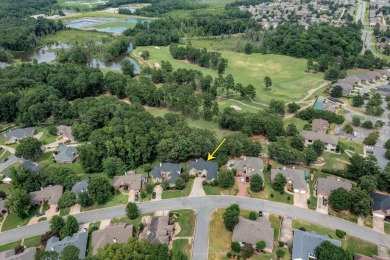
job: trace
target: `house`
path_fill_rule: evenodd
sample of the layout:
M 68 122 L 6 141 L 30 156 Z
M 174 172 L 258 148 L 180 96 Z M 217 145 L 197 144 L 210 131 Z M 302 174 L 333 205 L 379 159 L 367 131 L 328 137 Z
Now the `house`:
M 180 177 L 181 170 L 181 166 L 180 164 L 170 163 L 159 163 L 161 164 L 155 166 L 151 173 L 153 183 L 166 181 L 172 186 L 174 186 L 176 181 L 178 177 Z
M 325 143 L 325 151 L 332 152 L 337 152 L 338 138 L 339 140 L 338 136 L 328 135 L 328 134 L 311 131 L 308 131 L 304 130 L 301 132 L 301 136 L 303 136 L 305 140 L 305 146 L 307 146 L 312 145 L 315 140 L 319 140 Z
M 340 80 L 332 85 L 332 89 L 337 86 L 340 86 L 342 89 L 342 94 L 343 96 L 347 96 L 351 94 L 353 90 L 353 88 L 355 84 L 353 83 L 348 82 L 344 79 L 342 80 Z
M 239 217 L 239 222 L 234 228 L 233 232 L 232 241 L 239 242 L 242 246 L 243 243 L 250 244 L 254 247 L 256 247 L 256 243 L 262 240 L 266 242 L 266 246 L 264 251 L 268 252 L 272 252 L 273 248 L 274 230 L 271 226 L 271 223 L 265 218 L 259 218 L 255 221 L 243 218 L 244 217 Z
M 378 193 L 373 193 L 371 196 L 371 197 L 373 201 L 372 208 L 373 216 L 379 217 L 382 218 L 389 218 L 390 216 L 390 196 Z
M 208 182 L 210 181 L 217 180 L 218 167 L 218 163 L 216 162 L 210 161 L 206 161 L 202 158 L 198 158 L 200 159 L 196 159 L 196 161 L 192 161 L 190 162 L 189 171 L 189 175 L 193 175 L 197 174 L 202 177 L 205 177 Z
M 0 216 L 5 216 L 3 215 L 7 213 L 7 208 L 5 206 L 6 199 L 0 199 Z
M 30 260 L 35 259 L 35 256 L 37 249 L 36 247 L 32 247 L 28 248 L 25 248 L 23 252 L 16 255 L 14 249 L 8 250 L 10 251 L 1 252 L 0 255 L 0 259 L 5 260 Z
M 150 223 L 146 224 L 145 225 L 143 232 L 140 234 L 139 239 L 143 239 L 144 238 L 148 239 L 151 243 L 155 244 L 159 243 L 164 244 L 168 244 L 173 234 L 173 226 L 169 224 L 169 216 L 160 216 L 156 217 L 152 217 Z
M 112 186 L 117 189 L 123 188 L 127 188 L 129 190 L 140 191 L 142 187 L 142 183 L 143 181 L 142 176 L 141 174 L 137 174 L 133 171 L 129 171 L 131 172 L 126 172 L 125 175 L 119 176 L 114 176 Z
M 41 171 L 42 171 L 43 168 L 39 166 L 39 165 L 28 160 L 27 160 L 23 162 L 21 166 L 30 173 L 37 173 Z M 4 171 L 3 175 L 3 179 L 2 182 L 6 184 L 8 184 L 12 182 L 12 180 L 10 177 L 10 173 L 11 169 L 9 168 L 8 168 Z
M 263 162 L 260 158 L 254 157 L 245 157 L 241 159 L 234 162 L 234 169 L 236 169 L 236 175 L 238 176 L 249 177 L 249 178 L 256 174 L 260 175 L 263 181 L 264 181 L 264 175 L 263 171 L 264 167 Z
M 57 252 L 60 256 L 65 247 L 66 247 L 70 245 L 76 246 L 79 250 L 79 259 L 84 259 L 86 254 L 87 249 L 88 233 L 88 232 L 83 231 L 85 232 L 75 233 L 71 236 L 67 236 L 62 240 L 55 236 L 51 237 L 47 242 L 45 250 L 46 252 L 53 251 Z
M 363 74 L 359 74 L 355 76 L 357 77 L 362 81 L 360 82 L 364 84 L 367 83 L 373 83 L 375 78 L 372 78 L 372 75 L 367 74 L 369 73 L 365 73 Z
M 70 126 L 60 125 L 57 127 L 58 133 L 58 134 L 64 136 L 67 140 L 74 141 L 75 139 L 72 134 L 72 130 Z
M 5 134 L 4 142 L 7 143 L 15 143 L 27 137 L 31 137 L 34 136 L 35 130 L 35 128 L 33 127 L 28 127 L 30 128 L 26 128 L 16 129 L 12 130 Z
M 303 170 L 292 168 L 288 168 L 284 167 L 281 169 L 271 169 L 271 182 L 273 182 L 277 174 L 280 173 L 284 176 L 286 177 L 288 187 L 286 187 L 290 190 L 293 190 L 295 194 L 296 193 L 306 194 L 308 191 L 306 180 L 305 171 Z
M 73 185 L 71 190 L 75 195 L 77 197 L 82 193 L 86 191 L 87 191 L 88 185 L 88 181 L 86 180 L 82 180 L 78 182 Z
M 125 243 L 127 242 L 129 238 L 134 237 L 134 229 L 133 225 L 119 224 L 117 225 L 111 225 L 105 228 L 106 229 L 101 229 L 93 232 L 92 235 L 92 241 L 93 255 L 97 255 L 98 249 L 102 248 L 107 244 L 121 243 Z
M 381 95 L 382 96 L 389 97 L 390 95 L 390 85 L 383 85 L 385 86 L 380 86 L 378 89 L 377 88 L 375 92 Z
M 317 259 L 315 254 L 315 250 L 322 242 L 327 241 L 331 242 L 334 246 L 341 246 L 341 242 L 337 240 L 332 239 L 326 235 L 319 235 L 314 232 L 305 232 L 294 228 L 294 230 L 292 257 L 293 260 L 302 260 Z
M 62 146 L 58 146 L 55 150 L 54 156 L 54 160 L 58 163 L 67 164 L 71 164 L 77 159 L 79 155 L 77 150 L 76 147 L 68 146 L 60 145 Z
M 55 185 L 53 186 L 49 186 L 42 189 L 38 191 L 30 192 L 29 194 L 31 198 L 31 201 L 32 205 L 39 205 L 43 203 L 44 201 L 48 201 L 48 204 L 51 205 L 57 204 L 57 203 L 63 192 L 63 186 L 59 185 Z
M 317 132 L 326 133 L 329 127 L 329 125 L 328 121 L 321 119 L 314 119 L 312 122 L 312 131 Z
M 315 187 L 317 197 L 320 194 L 326 196 L 330 196 L 331 192 L 338 189 L 339 188 L 343 188 L 349 191 L 351 190 L 352 186 L 351 182 L 347 181 L 348 180 L 343 181 L 338 177 L 331 176 L 327 176 L 327 178 L 318 178 Z

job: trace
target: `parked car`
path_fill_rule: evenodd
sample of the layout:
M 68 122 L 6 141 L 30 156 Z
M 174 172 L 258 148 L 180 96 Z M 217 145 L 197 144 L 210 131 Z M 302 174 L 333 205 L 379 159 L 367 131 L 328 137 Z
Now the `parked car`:
M 259 211 L 258 214 L 259 217 L 262 217 L 263 216 L 263 212 L 261 211 Z
M 6 163 L 4 162 L 8 161 L 8 158 L 4 158 L 2 161 L 2 163 Z
M 152 192 L 152 199 L 155 199 L 156 197 L 156 192 Z
M 135 194 L 135 198 L 134 199 L 136 203 L 139 199 L 139 198 L 138 194 Z
M 84 227 L 86 228 L 83 228 L 83 230 L 84 232 L 88 232 L 88 228 Z
M 246 177 L 246 182 L 250 182 L 250 181 L 249 177 Z
M 58 208 L 60 207 L 56 207 L 56 212 L 59 212 L 60 209 Z
M 41 213 L 40 211 L 37 215 L 36 213 L 36 217 L 39 217 L 45 215 L 45 213 L 43 210 Z
M 357 132 L 353 132 L 353 136 L 356 137 L 357 136 Z
M 244 182 L 244 177 L 241 177 L 241 182 Z
M 328 201 L 327 198 L 324 197 L 323 200 L 323 205 L 326 206 L 327 206 Z

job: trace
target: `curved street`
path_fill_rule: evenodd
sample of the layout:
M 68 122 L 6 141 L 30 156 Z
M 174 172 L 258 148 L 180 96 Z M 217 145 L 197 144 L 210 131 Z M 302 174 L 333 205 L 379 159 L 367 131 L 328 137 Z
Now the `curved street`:
M 212 212 L 217 209 L 226 207 L 233 203 L 238 203 L 242 209 L 255 210 L 262 210 L 266 212 L 299 219 L 317 224 L 332 229 L 340 229 L 346 231 L 348 235 L 354 236 L 372 243 L 390 248 L 390 236 L 373 230 L 332 216 L 321 214 L 317 212 L 281 203 L 264 200 L 231 196 L 205 196 L 201 197 L 188 197 L 150 202 L 139 203 L 138 205 L 141 212 L 145 213 L 166 210 L 191 209 L 195 211 L 197 216 L 196 220 L 195 235 L 193 251 L 193 259 L 207 259 L 208 246 L 209 223 Z M 36 224 L 0 233 L 0 244 L 4 244 L 24 238 L 41 234 L 49 230 L 49 222 L 41 222 Z M 125 206 L 118 206 L 116 207 L 107 208 L 91 211 L 89 211 L 74 215 L 78 220 L 80 224 L 108 219 L 117 218 L 125 216 Z

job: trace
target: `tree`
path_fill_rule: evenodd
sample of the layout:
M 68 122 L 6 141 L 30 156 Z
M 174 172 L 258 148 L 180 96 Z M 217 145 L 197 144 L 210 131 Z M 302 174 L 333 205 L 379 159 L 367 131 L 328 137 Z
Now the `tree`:
M 385 143 L 384 147 L 387 149 L 390 149 L 390 139 L 388 139 Z
M 129 202 L 126 207 L 126 214 L 128 218 L 132 219 L 136 219 L 139 215 L 138 206 L 135 204 L 137 203 Z
M 298 134 L 298 131 L 296 125 L 293 123 L 292 123 L 288 125 L 286 129 L 286 135 L 289 136 L 294 136 Z
M 241 250 L 241 255 L 242 255 L 244 259 L 248 259 L 249 258 L 253 255 L 254 251 L 254 250 L 253 246 L 248 244 L 244 244 L 244 245 Z
M 307 147 L 309 148 L 304 149 L 303 154 L 304 159 L 306 164 L 309 165 L 317 161 L 318 157 L 318 155 L 315 150 L 311 147 Z
M 361 189 L 365 191 L 369 194 L 370 194 L 374 193 L 378 185 L 377 176 L 371 175 L 367 175 L 359 178 L 359 182 L 358 182 Z
M 176 189 L 182 190 L 186 187 L 186 183 L 183 179 L 183 178 L 180 177 L 176 179 L 175 184 Z
M 352 259 L 352 258 L 348 251 L 345 250 L 341 247 L 334 245 L 330 242 L 328 241 L 324 241 L 315 249 L 315 253 L 317 257 L 317 260 L 343 260 Z
M 260 175 L 256 174 L 255 174 L 251 177 L 250 182 L 250 187 L 251 191 L 256 192 L 260 192 L 263 188 L 263 181 Z
M 71 191 L 65 191 L 61 197 L 59 198 L 58 203 L 58 207 L 60 208 L 64 208 L 69 207 L 75 204 L 76 200 L 76 198 L 73 192 Z
M 363 141 L 363 143 L 370 146 L 374 146 L 377 142 L 379 138 L 379 132 L 377 131 L 373 131 L 375 132 L 371 132 Z
M 149 182 L 148 184 L 147 182 L 145 189 L 148 194 L 151 194 L 153 192 L 154 188 L 154 184 Z
M 302 107 L 294 102 L 290 103 L 286 106 L 288 107 L 288 112 L 290 113 L 294 113 L 298 111 L 298 110 Z
M 31 206 L 31 200 L 29 195 L 25 190 L 18 188 L 14 189 L 11 189 L 8 197 L 6 201 L 5 202 L 5 207 L 10 211 L 15 213 L 21 218 L 25 218 L 29 213 Z
M 35 257 L 35 260 L 58 260 L 59 258 L 58 253 L 54 251 L 50 251 L 46 252 L 45 250 L 37 250 Z
M 361 122 L 360 118 L 355 116 L 353 116 L 352 119 L 352 124 L 355 126 L 360 126 Z
M 77 202 L 79 204 L 83 207 L 87 207 L 92 205 L 93 204 L 93 200 L 87 191 L 80 193 L 78 197 Z
M 315 140 L 311 146 L 315 152 L 316 152 L 318 156 L 321 156 L 323 152 L 325 149 L 325 143 L 318 139 L 316 140 Z
M 352 134 L 353 133 L 353 129 L 352 125 L 348 123 L 348 124 L 345 125 L 344 130 L 346 134 Z
M 251 211 L 250 213 L 249 211 L 249 216 L 248 217 L 249 219 L 254 221 L 257 220 L 258 216 L 258 215 L 255 211 Z
M 349 209 L 351 205 L 351 200 L 349 192 L 344 188 L 341 187 L 331 192 L 329 199 L 329 203 L 331 207 L 335 210 L 340 211 Z
M 232 242 L 231 245 L 231 249 L 235 252 L 239 253 L 241 251 L 241 247 L 239 242 Z
M 108 157 L 103 160 L 103 170 L 109 177 L 120 176 L 118 175 L 123 175 L 126 169 L 126 165 L 124 163 L 120 158 L 114 156 L 112 157 Z
M 272 99 L 270 102 L 269 106 L 269 110 L 273 113 L 280 114 L 280 115 L 284 115 L 285 111 L 285 105 L 283 101 L 276 100 Z
M 359 215 L 368 216 L 371 212 L 371 207 L 372 201 L 370 195 L 365 191 L 358 187 L 353 187 L 350 192 L 351 204 L 351 210 L 354 214 Z
M 362 97 L 359 93 L 359 95 L 353 97 L 352 101 L 352 105 L 356 107 L 362 106 L 364 104 L 364 100 L 363 95 Z
M 276 191 L 283 192 L 284 190 L 285 185 L 287 180 L 286 181 L 286 177 L 283 174 L 279 173 L 277 173 L 274 180 L 272 184 L 272 188 Z
M 256 247 L 258 251 L 263 251 L 266 246 L 266 242 L 263 240 L 260 241 L 256 243 Z
M 60 238 L 63 239 L 68 236 L 71 236 L 72 234 L 77 232 L 79 228 L 79 225 L 76 219 L 76 218 L 71 215 L 68 215 L 64 223 L 64 225 L 60 231 Z
M 284 249 L 280 248 L 279 248 L 276 253 L 279 258 L 283 258 L 285 256 L 286 252 Z
M 67 245 L 63 250 L 61 254 L 60 260 L 79 260 L 79 255 L 80 251 L 79 248 L 73 245 Z
M 388 149 L 387 151 L 386 149 L 385 156 L 386 158 L 390 160 L 390 149 Z
M 361 125 L 363 127 L 368 129 L 372 129 L 373 127 L 373 122 L 369 120 L 364 121 Z
M 244 50 L 245 54 L 252 54 L 253 50 L 253 45 L 250 43 L 246 43 L 245 47 L 244 45 Z
M 222 170 L 218 172 L 218 183 L 221 188 L 226 189 L 232 188 L 235 182 L 235 180 L 234 176 L 232 172 L 227 170 Z
M 337 98 L 341 97 L 342 96 L 342 92 L 343 90 L 341 86 L 337 85 L 334 87 L 333 88 L 331 92 L 331 96 Z
M 148 60 L 150 58 L 150 54 L 149 51 L 146 50 L 142 52 L 141 51 L 140 55 L 144 60 Z
M 291 147 L 292 147 L 300 151 L 302 151 L 304 149 L 304 145 L 305 139 L 300 135 L 295 135 L 291 140 L 291 144 L 290 142 Z
M 54 215 L 50 221 L 50 229 L 54 234 L 59 235 L 62 228 L 63 228 L 64 224 L 64 219 L 61 217 L 57 215 Z
M 126 59 L 121 62 L 121 69 L 123 73 L 123 74 L 127 75 L 131 77 L 134 77 L 135 75 L 135 68 L 133 63 L 131 63 L 131 61 L 127 59 Z
M 270 77 L 268 76 L 267 75 L 264 79 L 264 83 L 266 88 L 267 91 L 268 89 L 268 88 L 272 86 L 272 81 Z
M 21 157 L 28 160 L 35 160 L 39 158 L 43 153 L 42 148 L 42 143 L 37 139 L 33 137 L 27 137 L 21 140 L 20 141 L 20 145 L 16 147 L 16 151 L 15 154 L 17 157 Z
M 93 199 L 98 203 L 102 203 L 106 201 L 112 194 L 112 189 L 111 185 L 106 178 L 105 178 L 98 176 L 90 179 L 88 183 L 88 192 Z
M 232 232 L 235 226 L 239 221 L 240 208 L 239 208 L 238 204 L 232 204 L 226 209 L 223 215 L 224 223 L 226 229 Z

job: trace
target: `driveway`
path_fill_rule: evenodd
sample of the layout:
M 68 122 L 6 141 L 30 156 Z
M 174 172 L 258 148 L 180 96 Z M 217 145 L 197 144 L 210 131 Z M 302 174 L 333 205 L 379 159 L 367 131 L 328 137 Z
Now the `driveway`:
M 132 188 L 128 193 L 128 202 L 134 202 L 135 200 L 135 192 Z
M 317 207 L 316 211 L 322 214 L 324 214 L 328 215 L 328 203 L 325 207 L 323 204 L 323 198 L 324 196 L 320 194 L 321 195 L 318 195 L 317 203 Z
M 384 219 L 379 217 L 373 216 L 373 230 L 383 233 L 384 233 Z
M 81 205 L 77 204 L 74 205 L 70 207 L 69 215 L 73 215 L 77 214 L 81 212 Z
M 244 197 L 249 197 L 249 195 L 247 191 L 247 189 L 250 185 L 249 182 L 245 182 L 245 178 L 243 177 L 236 177 L 236 182 L 238 186 L 239 190 L 239 191 L 237 195 L 237 196 Z M 244 178 L 244 182 L 241 181 L 241 178 Z
M 46 212 L 45 210 L 45 215 L 38 217 L 34 216 L 29 222 L 28 225 L 32 225 L 38 223 L 38 220 L 45 217 L 48 221 L 55 215 L 59 215 L 59 212 L 55 212 L 57 205 L 50 205 L 50 207 Z M 42 206 L 41 209 L 42 211 Z
M 278 236 L 280 236 L 279 240 L 285 243 L 290 246 L 292 246 L 293 237 L 292 222 L 292 218 L 288 217 L 283 217 L 281 224 L 280 235 Z
M 204 191 L 202 181 L 203 183 L 204 178 L 200 177 L 195 177 L 193 186 L 190 194 L 189 197 L 206 196 L 206 195 Z
M 310 199 L 310 194 L 308 191 L 306 194 L 296 193 L 294 193 L 294 206 L 296 206 L 302 208 L 308 208 L 307 200 Z
M 156 185 L 154 188 L 154 192 L 156 192 L 156 198 L 154 199 L 151 200 L 153 201 L 157 201 L 162 200 L 162 194 L 163 190 L 161 186 L 162 185 Z

